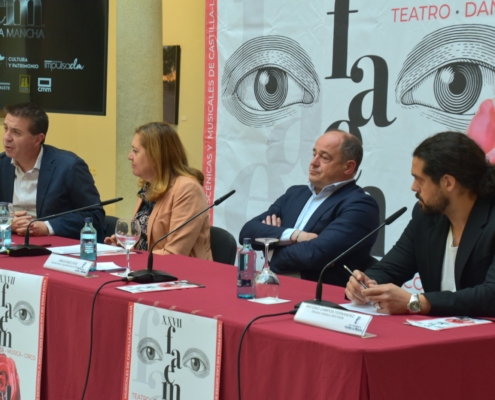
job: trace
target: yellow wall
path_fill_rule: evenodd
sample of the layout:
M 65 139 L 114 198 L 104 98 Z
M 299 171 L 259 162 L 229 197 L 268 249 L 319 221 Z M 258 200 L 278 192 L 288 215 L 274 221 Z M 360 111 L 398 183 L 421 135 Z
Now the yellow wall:
M 85 160 L 91 169 L 97 170 L 94 178 L 102 200 L 116 197 L 116 157 L 127 157 L 127 149 L 124 154 L 116 155 L 116 128 L 117 124 L 116 87 L 116 18 L 117 0 L 109 0 L 108 64 L 107 87 L 107 105 L 106 116 L 92 116 L 49 113 L 50 126 L 46 142 L 57 147 L 72 151 Z M 204 2 L 197 0 L 162 0 L 163 18 L 163 45 L 181 45 L 181 71 L 179 117 L 179 123 L 176 127 L 187 150 L 191 165 L 201 170 L 202 156 L 203 103 L 204 78 L 203 74 L 204 52 Z M 108 215 L 115 215 L 115 205 L 104 207 Z
M 163 45 L 179 45 L 181 49 L 180 89 L 179 106 L 179 123 L 176 128 L 187 150 L 191 166 L 201 169 L 202 157 L 204 78 L 204 50 L 205 2 L 198 0 L 163 0 Z

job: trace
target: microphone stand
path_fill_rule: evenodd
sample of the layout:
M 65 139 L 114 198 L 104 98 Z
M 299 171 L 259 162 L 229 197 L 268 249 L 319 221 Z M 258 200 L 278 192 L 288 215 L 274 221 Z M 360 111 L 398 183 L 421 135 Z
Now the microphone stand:
M 323 281 L 323 277 L 326 270 L 360 244 L 385 226 L 390 224 L 402 215 L 407 209 L 407 207 L 404 207 L 399 210 L 386 219 L 384 222 L 345 251 L 330 262 L 324 266 L 321 272 L 317 283 L 315 299 L 313 300 L 306 300 L 303 302 L 333 308 L 344 309 L 344 308 L 335 303 L 323 300 L 322 299 Z M 300 306 L 300 302 L 294 306 L 297 308 Z
M 160 238 L 154 243 L 149 251 L 147 269 L 135 271 L 128 274 L 128 281 L 139 283 L 163 282 L 176 281 L 178 278 L 164 271 L 157 270 L 153 270 L 153 250 L 157 244 L 190 222 L 209 210 L 213 207 L 218 205 L 236 192 L 233 189 L 232 191 L 218 199 L 212 204 L 177 227 Z
M 13 257 L 38 256 L 43 255 L 47 255 L 52 254 L 50 250 L 44 247 L 29 244 L 30 236 L 29 229 L 32 223 L 39 221 L 45 221 L 57 217 L 63 216 L 71 213 L 83 211 L 115 203 L 124 199 L 120 197 L 95 204 L 64 212 L 43 217 L 38 218 L 31 221 L 28 225 L 26 229 L 25 236 L 25 240 L 23 245 L 14 246 L 6 250 L 6 254 Z

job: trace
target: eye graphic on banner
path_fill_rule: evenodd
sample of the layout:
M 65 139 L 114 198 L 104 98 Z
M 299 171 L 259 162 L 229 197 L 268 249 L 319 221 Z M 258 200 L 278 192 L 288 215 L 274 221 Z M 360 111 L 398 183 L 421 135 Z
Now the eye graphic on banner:
M 413 106 L 425 107 L 424 116 L 449 128 L 465 131 L 482 101 L 495 96 L 495 28 L 487 25 L 456 25 L 439 29 L 424 37 L 421 41 L 408 55 L 398 76 L 396 87 L 396 100 L 406 107 Z
M 183 360 L 183 365 L 191 370 L 194 375 L 199 378 L 204 378 L 208 376 L 210 371 L 210 367 L 208 358 L 205 353 L 201 350 L 196 348 L 190 348 L 185 352 Z
M 281 36 L 261 36 L 253 39 L 245 43 L 234 52 L 227 60 L 222 78 L 222 101 L 227 110 L 241 122 L 245 125 L 255 127 L 272 126 L 276 121 L 295 113 L 294 106 L 299 105 L 310 106 L 318 100 L 320 89 L 320 83 L 313 64 L 306 52 L 297 42 L 289 38 Z
M 13 316 L 19 320 L 23 325 L 30 325 L 34 322 L 35 318 L 35 314 L 34 309 L 28 302 L 24 301 L 18 301 L 15 305 L 13 311 Z

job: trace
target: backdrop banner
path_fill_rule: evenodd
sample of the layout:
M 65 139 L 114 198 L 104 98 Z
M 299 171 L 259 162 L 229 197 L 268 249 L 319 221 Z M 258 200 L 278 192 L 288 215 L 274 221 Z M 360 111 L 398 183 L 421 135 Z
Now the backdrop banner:
M 225 228 L 236 236 L 245 222 L 264 211 L 292 185 L 307 183 L 309 166 L 315 141 L 329 126 L 346 130 L 363 140 L 364 158 L 358 183 L 379 202 L 382 220 L 403 206 L 409 206 L 408 213 L 383 231 L 372 253 L 380 257 L 392 247 L 406 226 L 416 199 L 410 189 L 412 182 L 410 173 L 413 149 L 425 138 L 441 131 L 464 131 L 478 141 L 490 158 L 495 157 L 495 109 L 493 99 L 495 95 L 495 1 L 466 1 L 364 0 L 206 0 L 204 152 L 205 191 L 210 200 L 232 189 L 237 189 L 236 195 L 215 210 L 214 224 Z

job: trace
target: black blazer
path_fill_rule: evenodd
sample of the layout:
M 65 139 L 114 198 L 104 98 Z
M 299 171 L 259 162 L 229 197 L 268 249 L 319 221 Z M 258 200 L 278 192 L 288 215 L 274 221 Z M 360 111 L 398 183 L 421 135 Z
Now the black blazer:
M 455 262 L 455 274 L 456 292 L 440 291 L 442 268 L 450 222 L 445 215 L 425 216 L 417 203 L 414 209 L 412 219 L 396 244 L 379 262 L 365 272 L 371 278 L 375 279 L 379 283 L 393 283 L 399 286 L 413 277 L 419 271 L 426 297 L 432 305 L 430 315 L 488 316 L 495 317 L 495 198 L 477 198 L 469 217 L 460 241 Z

